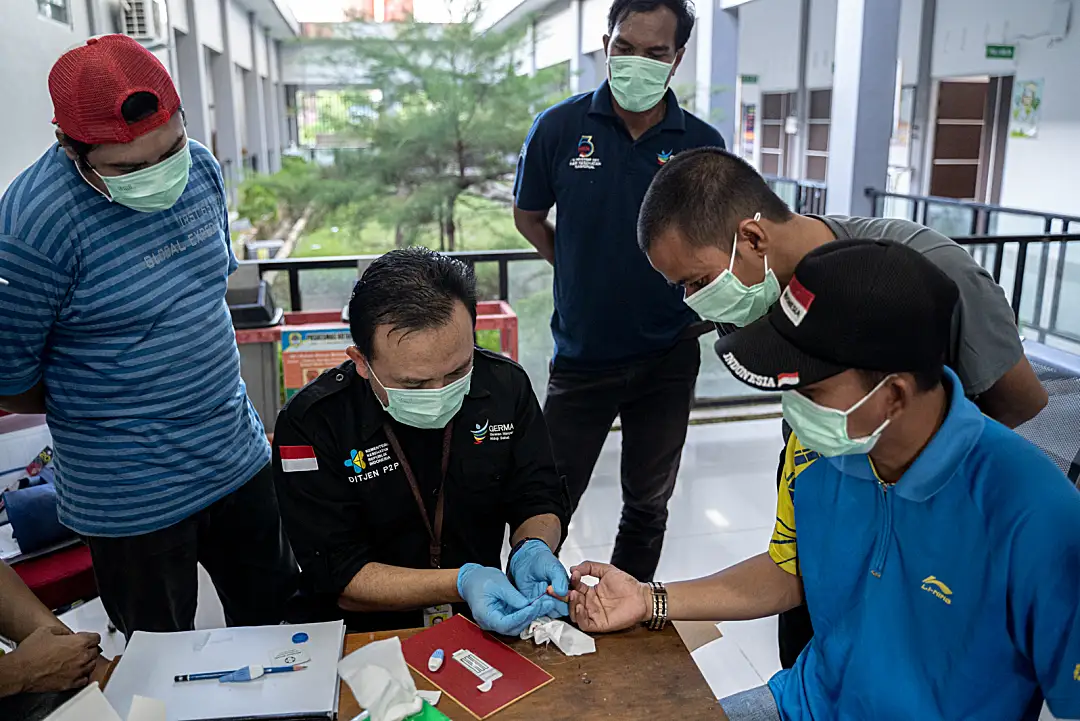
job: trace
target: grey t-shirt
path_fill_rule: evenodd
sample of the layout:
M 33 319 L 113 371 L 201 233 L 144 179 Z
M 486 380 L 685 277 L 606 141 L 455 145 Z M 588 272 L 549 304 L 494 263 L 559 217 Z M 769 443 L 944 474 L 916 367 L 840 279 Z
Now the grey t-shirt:
M 1012 309 L 1003 291 L 984 268 L 977 263 L 964 248 L 942 234 L 913 222 L 899 219 L 828 216 L 812 216 L 825 223 L 839 239 L 883 239 L 902 243 L 923 254 L 955 282 L 959 290 L 959 303 L 953 323 L 950 353 L 946 363 L 956 372 L 964 386 L 965 394 L 974 397 L 986 391 L 1019 362 L 1024 353 Z

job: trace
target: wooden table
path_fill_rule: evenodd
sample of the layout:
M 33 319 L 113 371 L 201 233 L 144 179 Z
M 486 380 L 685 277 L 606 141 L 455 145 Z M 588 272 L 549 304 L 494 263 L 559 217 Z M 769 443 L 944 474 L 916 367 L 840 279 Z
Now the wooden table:
M 665 632 L 655 633 L 640 628 L 620 633 L 596 636 L 597 653 L 578 657 L 568 657 L 551 645 L 537 646 L 531 641 L 510 641 L 509 645 L 554 676 L 555 681 L 494 715 L 496 721 L 589 721 L 601 719 L 653 718 L 685 721 L 719 718 L 717 702 L 677 632 L 669 627 Z M 345 654 L 350 653 L 370 642 L 397 636 L 405 640 L 423 629 L 353 634 L 346 637 Z M 475 718 L 444 693 L 437 709 L 454 721 L 471 721 Z M 348 687 L 342 683 L 338 721 L 350 721 L 360 710 Z M 419 689 L 435 689 L 426 679 L 412 672 Z

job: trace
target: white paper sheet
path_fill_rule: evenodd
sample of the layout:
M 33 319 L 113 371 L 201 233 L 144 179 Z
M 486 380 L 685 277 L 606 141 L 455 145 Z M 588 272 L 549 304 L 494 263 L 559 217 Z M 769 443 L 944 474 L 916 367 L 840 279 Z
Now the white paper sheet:
M 122 718 L 126 717 L 136 694 L 165 701 L 168 721 L 200 721 L 204 719 L 254 718 L 266 716 L 306 715 L 330 715 L 336 713 L 338 692 L 337 665 L 341 655 L 345 629 L 341 621 L 316 624 L 223 629 L 169 634 L 135 632 L 106 689 L 106 697 Z M 302 645 L 312 658 L 306 669 L 295 672 L 269 675 L 251 682 L 223 684 L 215 680 L 175 683 L 174 675 L 230 670 L 249 665 L 269 665 L 273 653 L 292 644 L 293 634 L 306 632 L 310 639 Z
M 13 535 L 13 526 L 9 523 L 0 526 L 0 560 L 6 561 L 17 556 L 21 555 L 21 550 Z

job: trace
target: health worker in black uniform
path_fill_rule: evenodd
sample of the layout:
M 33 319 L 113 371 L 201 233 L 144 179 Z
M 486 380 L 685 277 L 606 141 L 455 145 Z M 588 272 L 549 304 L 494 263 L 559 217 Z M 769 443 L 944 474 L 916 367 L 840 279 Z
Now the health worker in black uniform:
M 420 247 L 391 251 L 371 264 L 356 285 L 349 306 L 353 346 L 347 351 L 350 360 L 320 376 L 289 401 L 279 414 L 273 446 L 275 480 L 285 526 L 301 565 L 308 603 L 302 611 L 306 618 L 344 618 L 352 631 L 407 628 L 438 623 L 455 611 L 468 612 L 484 629 L 516 636 L 538 617 L 567 615 L 566 604 L 549 594 L 566 597 L 569 576 L 553 553 L 563 538 L 568 505 L 564 484 L 556 472 L 545 423 L 525 370 L 511 360 L 473 346 L 476 311 L 475 275 L 464 263 Z M 508 524 L 513 547 L 505 574 L 499 564 Z

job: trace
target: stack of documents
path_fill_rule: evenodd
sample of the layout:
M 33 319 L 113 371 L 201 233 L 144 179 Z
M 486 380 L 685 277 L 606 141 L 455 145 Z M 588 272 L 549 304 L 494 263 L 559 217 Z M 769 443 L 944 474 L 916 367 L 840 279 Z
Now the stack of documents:
M 126 718 L 135 695 L 164 700 L 168 721 L 194 721 L 254 719 L 333 719 L 337 711 L 339 685 L 336 666 L 341 657 L 345 631 L 343 623 L 339 621 L 315 624 L 234 628 L 166 634 L 137 632 L 133 635 L 105 690 L 105 697 L 122 718 Z M 269 666 L 280 665 L 279 655 L 291 649 L 300 649 L 306 657 L 303 670 L 270 675 L 245 683 L 222 683 L 216 680 L 177 682 L 173 679 L 180 675 L 232 670 L 254 665 Z

